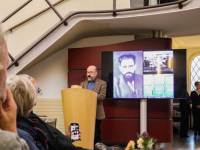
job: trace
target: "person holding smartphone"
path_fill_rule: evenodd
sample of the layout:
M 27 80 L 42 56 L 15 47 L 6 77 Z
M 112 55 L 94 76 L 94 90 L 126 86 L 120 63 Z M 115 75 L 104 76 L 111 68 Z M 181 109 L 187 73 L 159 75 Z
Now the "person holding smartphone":
M 44 121 L 39 118 L 40 117 L 35 114 L 32 110 L 28 117 L 29 119 L 33 120 L 33 119 L 38 121 L 37 125 L 35 126 L 37 127 L 46 133 L 48 139 L 47 143 L 48 141 L 49 150 L 64 150 L 68 149 L 73 150 L 86 150 L 85 148 L 79 147 L 73 145 L 74 140 L 71 140 L 70 124 L 68 125 L 68 129 L 65 134 L 65 135 L 57 129 L 48 124 Z M 37 81 L 32 77 L 26 74 L 20 74 L 20 76 L 24 76 L 29 79 L 35 88 L 36 89 L 38 89 Z M 81 140 L 81 132 L 79 129 L 78 140 Z M 39 93 L 41 90 L 41 89 L 36 91 Z
M 70 126 L 70 137 L 72 141 L 76 141 L 80 140 L 79 134 L 80 136 L 79 131 L 79 124 L 77 123 L 71 123 Z

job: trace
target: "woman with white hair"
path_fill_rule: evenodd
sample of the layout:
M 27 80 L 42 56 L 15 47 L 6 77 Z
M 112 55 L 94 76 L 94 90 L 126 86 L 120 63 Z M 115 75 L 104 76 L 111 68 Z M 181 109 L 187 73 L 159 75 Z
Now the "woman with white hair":
M 27 77 L 14 75 L 7 78 L 7 85 L 10 89 L 13 95 L 15 101 L 17 105 L 17 127 L 18 135 L 26 141 L 29 146 L 30 150 L 47 150 L 48 148 L 46 133 L 43 132 L 43 131 L 36 127 L 37 123 L 37 120 L 32 120 L 27 118 L 30 113 L 35 105 L 36 105 L 37 100 L 36 95 L 37 97 L 37 91 L 31 82 Z

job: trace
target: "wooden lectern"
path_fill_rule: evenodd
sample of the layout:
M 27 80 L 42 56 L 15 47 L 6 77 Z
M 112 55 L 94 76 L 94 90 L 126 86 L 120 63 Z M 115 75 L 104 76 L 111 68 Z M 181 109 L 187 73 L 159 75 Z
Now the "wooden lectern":
M 63 111 L 64 115 L 65 131 L 67 130 L 68 126 L 68 124 L 73 123 L 79 123 L 79 128 L 81 131 L 81 141 L 77 141 L 73 143 L 76 147 L 77 146 L 93 150 L 94 144 L 95 123 L 96 115 L 97 100 L 97 96 L 95 92 L 90 90 L 84 89 L 78 86 L 73 86 L 76 88 L 70 88 L 62 90 L 62 95 Z

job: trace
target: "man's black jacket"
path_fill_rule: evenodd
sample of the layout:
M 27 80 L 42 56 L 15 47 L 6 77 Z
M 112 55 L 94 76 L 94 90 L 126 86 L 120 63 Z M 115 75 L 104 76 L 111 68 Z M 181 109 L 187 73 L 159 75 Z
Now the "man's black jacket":
M 73 145 L 70 139 L 63 134 L 57 129 L 48 124 L 42 120 L 35 114 L 32 111 L 29 116 L 28 117 L 28 118 L 33 119 L 39 120 L 38 121 L 38 123 L 36 127 L 40 128 L 41 129 L 46 133 L 47 133 L 48 141 L 49 150 L 87 150 L 81 147 L 77 147 Z

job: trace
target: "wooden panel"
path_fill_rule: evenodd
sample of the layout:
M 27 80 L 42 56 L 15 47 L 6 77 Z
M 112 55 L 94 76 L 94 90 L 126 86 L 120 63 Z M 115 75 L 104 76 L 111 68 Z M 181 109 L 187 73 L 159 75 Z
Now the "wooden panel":
M 136 99 L 130 100 L 125 100 L 121 99 L 123 100 L 109 99 L 107 99 L 103 101 L 105 112 L 106 118 L 133 118 L 131 119 L 135 118 L 139 119 L 140 117 L 140 100 Z
M 138 119 L 105 119 L 101 121 L 103 122 L 102 123 L 101 128 L 103 129 L 102 132 L 101 136 L 102 138 L 102 142 L 110 142 L 117 143 L 115 142 L 122 143 L 128 143 L 130 139 L 131 140 L 136 140 L 136 132 L 140 132 L 140 120 Z
M 68 60 L 68 68 L 69 70 L 74 69 L 86 69 L 89 65 L 93 64 L 94 65 L 99 69 L 101 69 L 101 52 L 104 51 L 120 51 L 127 50 L 125 51 L 134 50 L 146 50 L 165 49 L 171 49 L 172 42 L 171 38 L 149 38 L 147 39 L 143 39 L 127 42 L 109 45 L 93 47 L 85 48 L 77 48 L 69 49 L 68 54 L 69 55 Z
M 134 140 L 136 143 L 137 138 L 136 133 L 138 132 L 139 134 L 140 130 L 140 120 L 138 119 L 129 119 L 131 120 L 125 119 L 106 119 L 102 121 L 101 129 L 102 128 L 103 129 L 102 132 L 102 142 L 105 143 L 126 143 L 130 140 Z M 169 143 L 173 142 L 173 123 L 172 119 L 159 120 L 153 119 L 148 119 L 147 122 L 147 132 L 159 141 L 156 142 L 160 143 L 162 142 L 165 143 Z
M 147 122 L 147 132 L 158 140 L 157 142 L 160 143 L 169 143 L 173 142 L 173 120 L 171 119 L 160 120 L 154 119 L 148 119 Z
M 173 112 L 172 114 L 173 110 L 173 100 L 171 99 L 154 99 L 156 100 L 151 99 L 149 100 L 147 100 L 147 118 L 172 118 Z

